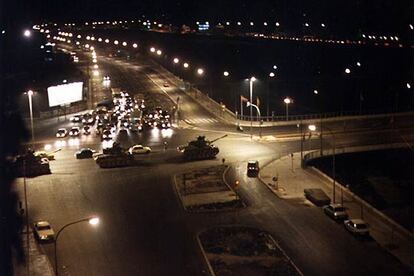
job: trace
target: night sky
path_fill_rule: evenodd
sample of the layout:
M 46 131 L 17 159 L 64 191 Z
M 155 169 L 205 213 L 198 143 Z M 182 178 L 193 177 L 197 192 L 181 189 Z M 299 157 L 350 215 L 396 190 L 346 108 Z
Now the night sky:
M 2 20 L 12 24 L 28 21 L 32 23 L 44 22 L 49 20 L 59 22 L 76 22 L 88 20 L 137 19 L 144 15 L 148 18 L 174 24 L 193 23 L 197 20 L 222 21 L 227 20 L 278 21 L 283 22 L 285 26 L 297 24 L 304 21 L 315 22 L 323 22 L 332 26 L 339 27 L 350 26 L 348 27 L 362 26 L 371 30 L 388 31 L 406 28 L 414 16 L 414 2 L 407 0 L 389 0 L 365 1 L 357 0 L 343 1 L 321 0 L 316 1 L 302 0 L 274 0 L 250 1 L 220 0 L 198 1 L 183 0 L 179 1 L 147 0 L 74 0 L 70 1 L 50 0 L 31 1 L 13 0 L 1 1 Z

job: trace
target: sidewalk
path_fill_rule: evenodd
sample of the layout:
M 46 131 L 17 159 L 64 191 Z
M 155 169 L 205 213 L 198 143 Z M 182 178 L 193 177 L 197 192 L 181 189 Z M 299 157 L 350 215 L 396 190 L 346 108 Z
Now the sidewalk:
M 400 260 L 400 261 L 414 270 L 414 235 L 398 225 L 394 225 L 393 221 L 351 192 L 337 183 L 336 188 L 336 202 L 341 203 L 341 195 L 343 195 L 343 205 L 347 208 L 350 218 L 361 218 L 361 213 L 364 220 L 369 224 L 371 236 L 384 248 Z M 284 199 L 296 198 L 303 199 L 304 203 L 313 205 L 305 199 L 303 190 L 307 188 L 320 188 L 332 199 L 333 184 L 332 179 L 314 168 L 310 167 L 303 169 L 301 168 L 300 153 L 294 153 L 293 158 L 289 155 L 273 161 L 261 169 L 260 178 L 265 185 L 277 196 Z M 276 176 L 278 180 L 276 183 L 272 179 Z
M 54 274 L 53 268 L 48 258 L 45 254 L 41 252 L 40 248 L 35 239 L 32 232 L 30 232 L 29 237 L 30 248 L 29 253 L 29 263 L 30 275 L 35 276 L 53 276 Z M 27 275 L 27 264 L 20 264 L 14 263 L 14 275 Z M 22 242 L 24 249 L 25 254 L 27 251 L 26 235 L 25 232 L 22 236 Z

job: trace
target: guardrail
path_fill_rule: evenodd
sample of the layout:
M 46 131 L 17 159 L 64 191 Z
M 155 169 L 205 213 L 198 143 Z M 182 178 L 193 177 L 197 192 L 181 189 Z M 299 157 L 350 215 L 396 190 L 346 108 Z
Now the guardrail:
M 249 115 L 237 115 L 237 119 L 244 121 L 251 121 L 276 122 L 297 121 L 304 120 L 321 119 L 338 117 L 357 116 L 371 115 L 384 114 L 395 114 L 391 111 L 379 110 L 369 110 L 362 112 L 355 110 L 350 110 L 350 111 L 319 113 L 309 114 L 293 115 L 289 115 L 287 119 L 285 115 L 269 116 L 255 116 L 254 115 L 252 119 Z

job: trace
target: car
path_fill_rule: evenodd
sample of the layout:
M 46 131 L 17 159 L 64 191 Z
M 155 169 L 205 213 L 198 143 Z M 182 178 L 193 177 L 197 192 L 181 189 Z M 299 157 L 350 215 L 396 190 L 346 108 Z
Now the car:
M 95 151 L 89 148 L 82 148 L 82 149 L 78 151 L 75 153 L 75 157 L 78 159 L 83 159 L 92 158 Z
M 66 129 L 64 128 L 60 128 L 56 133 L 56 137 L 58 138 L 62 138 L 66 137 L 68 133 Z
M 47 221 L 38 221 L 33 224 L 34 235 L 37 240 L 41 242 L 45 242 L 54 240 L 55 236 L 55 234 L 49 222 Z
M 83 117 L 79 114 L 78 114 L 74 115 L 74 116 L 70 118 L 70 121 L 75 123 L 80 122 L 81 122 L 82 118 Z
M 144 146 L 140 145 L 135 145 L 131 147 L 130 147 L 128 151 L 131 154 L 149 154 L 151 152 L 151 148 L 149 147 Z
M 119 135 L 127 135 L 128 133 L 126 128 L 121 128 L 119 131 Z
M 351 219 L 349 220 L 345 220 L 344 223 L 345 228 L 351 233 L 357 236 L 368 236 L 369 234 L 369 228 L 366 222 L 361 219 Z
M 318 188 L 308 188 L 304 189 L 304 194 L 305 198 L 317 206 L 321 207 L 322 206 L 329 205 L 331 202 L 331 200 L 322 189 Z
M 171 127 L 171 123 L 167 120 L 161 120 L 158 124 L 158 128 L 163 129 L 167 129 Z
M 107 129 L 105 129 L 102 133 L 101 139 L 104 140 L 111 140 L 113 137 L 111 131 Z
M 72 127 L 70 131 L 69 132 L 69 136 L 74 137 L 76 137 L 80 135 L 80 131 L 79 127 Z
M 83 128 L 83 132 L 85 135 L 89 135 L 91 132 L 91 130 L 89 126 L 84 126 Z
M 109 81 L 110 79 L 110 77 L 108 76 L 104 76 L 103 79 L 105 81 Z
M 168 82 L 164 82 L 163 85 L 165 87 L 169 87 L 170 86 Z
M 335 220 L 343 220 L 348 219 L 348 215 L 345 208 L 340 204 L 332 204 L 325 206 L 323 209 L 325 214 Z
M 253 176 L 253 177 L 258 175 L 259 171 L 259 161 L 255 160 L 249 160 L 247 163 L 247 174 L 249 177 Z

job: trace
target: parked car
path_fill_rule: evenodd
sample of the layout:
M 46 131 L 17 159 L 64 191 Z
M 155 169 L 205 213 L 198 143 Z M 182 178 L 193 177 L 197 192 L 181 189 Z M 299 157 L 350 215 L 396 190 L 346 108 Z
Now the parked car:
M 331 201 L 324 191 L 318 188 L 307 188 L 309 189 L 304 189 L 304 194 L 306 198 L 317 206 L 320 206 L 329 205 Z
M 256 177 L 258 175 L 259 171 L 259 161 L 255 160 L 249 160 L 247 163 L 247 176 L 252 177 Z
M 134 145 L 133 147 L 129 148 L 128 152 L 131 154 L 149 154 L 151 152 L 151 148 L 149 147 L 144 146 L 140 145 Z
M 345 228 L 351 233 L 357 236 L 368 236 L 369 234 L 369 230 L 368 226 L 365 221 L 364 221 L 361 219 L 351 219 L 349 220 L 345 220 L 344 223 Z
M 66 137 L 68 133 L 66 129 L 64 128 L 60 128 L 56 133 L 56 137 L 58 138 L 62 138 Z
M 340 204 L 332 204 L 325 206 L 323 209 L 326 215 L 327 215 L 333 219 L 336 220 L 343 220 L 348 219 L 348 215 L 345 208 Z
M 49 222 L 47 221 L 38 221 L 33 224 L 34 235 L 37 240 L 41 242 L 44 242 L 54 240 L 55 236 L 55 234 Z
M 89 148 L 82 148 L 81 150 L 76 152 L 75 155 L 76 158 L 79 159 L 83 159 L 92 158 L 93 156 L 94 150 L 93 150 Z

